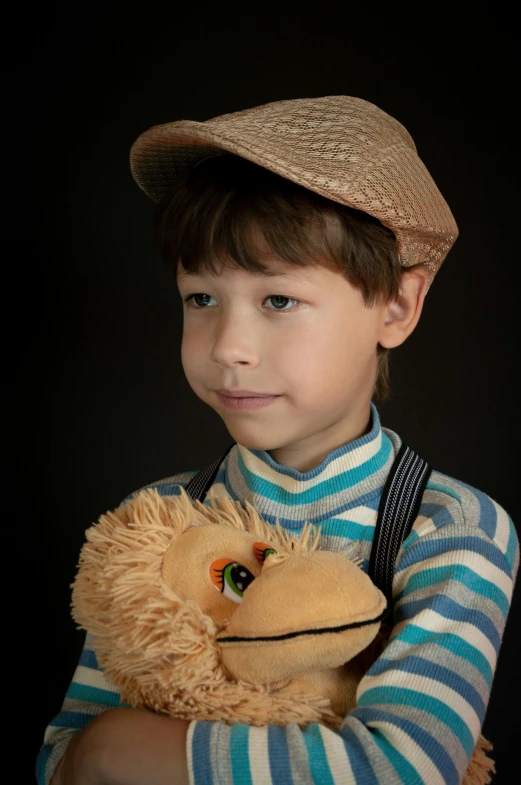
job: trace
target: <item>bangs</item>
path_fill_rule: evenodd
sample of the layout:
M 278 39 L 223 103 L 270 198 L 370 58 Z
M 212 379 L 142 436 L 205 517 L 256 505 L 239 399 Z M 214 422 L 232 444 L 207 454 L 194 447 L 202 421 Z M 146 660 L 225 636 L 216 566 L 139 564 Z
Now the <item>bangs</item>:
M 299 267 L 322 265 L 337 268 L 355 286 L 361 290 L 367 306 L 383 295 L 387 299 L 398 295 L 401 271 L 394 234 L 376 219 L 363 212 L 334 202 L 236 155 L 226 153 L 210 157 L 197 164 L 166 196 L 157 207 L 154 216 L 154 230 L 157 248 L 162 258 L 176 269 L 179 263 L 187 273 L 209 272 L 216 276 L 223 267 L 238 267 L 253 274 L 276 275 L 277 271 L 270 269 L 270 262 L 279 261 Z

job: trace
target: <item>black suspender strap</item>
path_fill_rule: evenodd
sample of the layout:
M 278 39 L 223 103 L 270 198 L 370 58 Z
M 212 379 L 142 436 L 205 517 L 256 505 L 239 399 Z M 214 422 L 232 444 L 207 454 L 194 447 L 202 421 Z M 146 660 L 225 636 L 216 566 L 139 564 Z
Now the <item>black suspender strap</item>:
M 418 513 L 423 493 L 431 473 L 433 469 L 411 449 L 403 443 L 392 466 L 382 493 L 369 563 L 368 574 L 376 585 L 386 596 L 388 607 L 392 608 L 392 585 L 396 561 L 399 549 L 410 531 Z M 221 457 L 194 476 L 185 489 L 188 495 L 195 500 L 203 501 L 216 476 L 219 467 L 235 443 L 232 443 Z
M 396 561 L 399 549 L 410 532 L 419 510 L 423 493 L 433 469 L 403 442 L 387 478 L 380 502 L 377 521 L 369 563 L 368 574 L 376 585 L 386 596 L 388 607 L 392 608 L 392 585 Z
M 219 467 L 235 443 L 232 443 L 226 450 L 221 457 L 195 475 L 188 484 L 185 489 L 186 493 L 194 500 L 203 501 L 209 489 L 213 483 Z

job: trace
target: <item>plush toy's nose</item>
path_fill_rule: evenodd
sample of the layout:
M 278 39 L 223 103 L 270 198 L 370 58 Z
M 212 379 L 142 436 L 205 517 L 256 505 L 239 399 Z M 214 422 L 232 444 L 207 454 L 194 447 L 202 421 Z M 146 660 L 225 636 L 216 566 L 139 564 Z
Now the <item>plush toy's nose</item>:
M 324 551 L 294 554 L 269 554 L 259 576 L 248 586 L 241 604 L 234 613 L 227 628 L 216 636 L 223 665 L 233 678 L 264 683 L 290 678 L 313 669 L 336 668 L 348 661 L 368 645 L 377 634 L 386 606 L 385 598 L 365 573 L 342 554 Z

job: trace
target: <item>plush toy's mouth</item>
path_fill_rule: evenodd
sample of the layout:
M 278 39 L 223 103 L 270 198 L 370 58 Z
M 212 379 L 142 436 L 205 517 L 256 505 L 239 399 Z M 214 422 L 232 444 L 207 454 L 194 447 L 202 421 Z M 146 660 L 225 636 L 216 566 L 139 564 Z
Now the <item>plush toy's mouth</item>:
M 218 637 L 216 641 L 220 644 L 225 643 L 275 641 L 280 641 L 295 638 L 306 635 L 321 635 L 331 633 L 339 633 L 347 630 L 375 624 L 383 620 L 389 614 L 389 609 L 385 608 L 383 612 L 376 617 L 366 620 L 349 623 L 343 625 L 332 627 L 314 628 L 305 630 L 295 631 L 279 635 L 250 637 L 240 636 Z

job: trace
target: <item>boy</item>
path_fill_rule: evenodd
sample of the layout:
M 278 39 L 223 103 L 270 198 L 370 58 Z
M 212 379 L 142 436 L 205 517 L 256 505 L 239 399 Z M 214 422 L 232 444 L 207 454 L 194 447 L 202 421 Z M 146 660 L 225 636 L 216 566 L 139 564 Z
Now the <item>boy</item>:
M 222 417 L 235 443 L 215 476 L 212 493 L 252 502 L 263 517 L 297 534 L 306 520 L 321 526 L 321 548 L 341 550 L 354 541 L 367 570 L 381 493 L 402 439 L 381 425 L 377 407 L 388 393 L 388 352 L 409 337 L 419 320 L 427 290 L 457 235 L 456 223 L 403 126 L 376 107 L 358 98 L 334 96 L 278 102 L 198 123 L 185 121 L 152 128 L 138 139 L 131 152 L 134 179 L 158 204 L 155 227 L 160 253 L 175 266 L 184 312 L 182 364 L 192 390 Z M 492 498 L 465 484 L 433 470 L 411 533 L 399 552 L 393 581 L 394 627 L 386 649 L 361 682 L 356 705 L 337 733 L 319 725 L 260 728 L 207 722 L 187 723 L 120 706 L 118 691 L 102 676 L 88 640 L 61 712 L 49 727 L 39 759 L 39 782 L 55 785 L 124 785 L 281 783 L 460 783 L 482 726 L 519 561 L 518 540 L 510 517 Z M 194 473 L 185 472 L 154 484 L 162 494 L 177 494 Z

